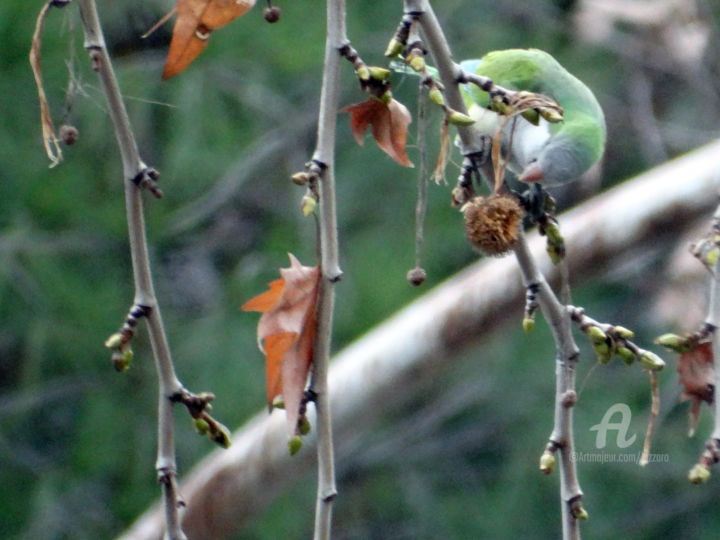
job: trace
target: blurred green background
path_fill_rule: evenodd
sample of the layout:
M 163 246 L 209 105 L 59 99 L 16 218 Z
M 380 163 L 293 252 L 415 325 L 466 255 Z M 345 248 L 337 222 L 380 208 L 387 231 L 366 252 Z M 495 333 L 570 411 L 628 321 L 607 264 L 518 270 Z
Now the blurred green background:
M 42 145 L 37 94 L 27 58 L 39 2 L 1 3 L 0 160 L 0 538 L 64 539 L 109 538 L 121 533 L 159 494 L 154 475 L 156 379 L 144 330 L 136 337 L 134 366 L 126 375 L 114 373 L 102 342 L 120 326 L 133 297 L 126 232 L 120 159 L 101 90 L 84 52 L 76 5 L 50 12 L 42 44 L 44 81 L 56 126 L 66 117 L 81 133 L 60 166 L 49 170 Z M 214 416 L 234 428 L 264 406 L 264 365 L 255 343 L 256 315 L 239 312 L 239 305 L 263 290 L 292 252 L 308 265 L 314 261 L 314 226 L 298 209 L 303 192 L 288 180 L 312 155 L 324 43 L 324 5 L 320 2 L 283 2 L 281 22 L 267 25 L 259 7 L 212 36 L 208 48 L 186 72 L 165 83 L 160 78 L 172 25 L 143 40 L 138 37 L 173 5 L 169 0 L 98 2 L 109 48 L 144 159 L 161 172 L 162 201 L 147 199 L 147 220 L 155 278 L 178 374 L 190 390 L 215 392 Z M 554 388 L 553 344 L 542 323 L 530 337 L 521 337 L 518 320 L 498 334 L 485 336 L 426 387 L 415 389 L 364 438 L 364 450 L 338 466 L 340 495 L 335 508 L 335 538 L 558 538 L 560 525 L 557 480 L 537 474 L 537 459 L 551 429 Z M 447 0 L 434 5 L 458 60 L 509 47 L 545 48 L 596 91 L 608 117 L 609 141 L 603 173 L 566 197 L 564 206 L 720 136 L 720 11 L 712 1 L 628 1 L 615 13 L 614 2 L 543 0 L 504 2 Z M 478 258 L 465 243 L 457 212 L 449 207 L 449 187 L 430 185 L 423 264 L 429 276 L 423 290 L 410 288 L 404 276 L 413 265 L 416 171 L 400 168 L 370 143 L 358 148 L 341 116 L 338 133 L 338 200 L 344 279 L 339 283 L 334 348 L 338 350 L 426 290 Z M 643 469 L 629 464 L 580 463 L 580 478 L 591 519 L 582 530 L 590 538 L 716 538 L 720 531 L 717 478 L 702 488 L 688 486 L 685 477 L 711 427 L 705 411 L 696 438 L 687 440 L 686 405 L 679 405 L 673 358 L 660 378 L 663 406 L 653 451 L 670 459 Z M 634 328 L 642 344 L 665 331 L 649 313 L 664 283 L 648 279 L 649 269 L 665 266 L 675 246 L 657 245 L 629 270 L 601 269 L 593 282 L 575 283 L 575 300 L 596 318 Z M 595 370 L 589 353 L 579 372 L 582 405 L 576 411 L 577 449 L 594 449 L 594 433 L 589 430 L 615 401 L 627 403 L 635 410 L 632 427 L 642 440 L 649 407 L 646 376 L 618 364 Z M 237 538 L 307 538 L 312 528 L 315 480 L 312 472 L 240 533 Z M 349 37 L 366 62 L 377 65 L 402 12 L 402 2 L 351 2 L 348 8 Z M 178 460 L 181 474 L 213 448 L 193 431 L 185 411 L 177 411 Z M 349 65 L 343 65 L 342 105 L 364 100 Z M 417 81 L 399 78 L 394 84 L 394 95 L 413 109 Z M 411 159 L 418 162 L 413 123 L 409 142 Z M 444 403 L 452 413 L 426 422 Z M 447 179 L 453 185 L 459 159 L 456 154 Z M 75 90 L 67 97 L 69 75 Z

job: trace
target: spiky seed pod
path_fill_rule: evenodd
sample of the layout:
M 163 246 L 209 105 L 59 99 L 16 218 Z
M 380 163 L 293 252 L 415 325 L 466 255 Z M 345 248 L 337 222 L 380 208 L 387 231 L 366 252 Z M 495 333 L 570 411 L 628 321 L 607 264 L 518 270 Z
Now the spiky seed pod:
M 466 236 L 471 244 L 483 253 L 492 256 L 501 256 L 510 251 L 519 239 L 520 229 L 524 212 L 514 197 L 503 194 L 486 197 L 476 197 L 463 207 Z

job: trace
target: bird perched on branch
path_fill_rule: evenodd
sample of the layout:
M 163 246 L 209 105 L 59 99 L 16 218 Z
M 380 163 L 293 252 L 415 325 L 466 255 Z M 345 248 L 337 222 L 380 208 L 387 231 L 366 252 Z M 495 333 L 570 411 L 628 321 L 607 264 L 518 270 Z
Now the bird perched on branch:
M 558 185 L 575 180 L 600 159 L 605 146 L 606 130 L 603 112 L 595 96 L 587 86 L 561 66 L 549 53 L 535 49 L 511 49 L 491 52 L 480 59 L 463 61 L 460 65 L 465 72 L 489 78 L 494 84 L 509 90 L 534 92 L 555 99 L 562 109 L 562 121 L 556 115 L 542 114 L 547 111 L 527 110 L 523 115 L 531 121 L 518 117 L 505 123 L 502 136 L 503 155 L 508 159 L 508 167 L 523 182 L 541 182 L 545 185 Z M 494 137 L 503 121 L 501 115 L 488 109 L 502 107 L 497 98 L 492 106 L 489 95 L 499 96 L 491 87 L 490 94 L 475 84 L 463 84 L 462 90 L 470 115 L 476 122 L 473 127 L 485 136 Z

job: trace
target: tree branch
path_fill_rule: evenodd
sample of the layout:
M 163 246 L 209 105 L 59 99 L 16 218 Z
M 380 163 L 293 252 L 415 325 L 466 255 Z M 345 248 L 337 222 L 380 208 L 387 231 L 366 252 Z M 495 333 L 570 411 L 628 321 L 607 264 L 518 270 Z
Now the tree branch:
M 321 180 L 319 184 L 319 230 L 322 279 L 320 285 L 318 304 L 318 325 L 310 388 L 313 393 L 316 411 L 318 472 L 318 486 L 316 506 L 314 539 L 319 540 L 329 539 L 331 533 L 332 503 L 336 496 L 335 473 L 330 401 L 328 387 L 328 370 L 331 346 L 334 306 L 334 288 L 342 273 L 339 265 L 334 171 L 335 139 L 335 130 L 339 99 L 339 72 L 341 60 L 340 49 L 347 43 L 345 21 L 345 0 L 326 0 L 327 34 L 318 124 L 317 144 L 312 161 L 312 166 L 317 167 Z
M 165 504 L 166 537 L 173 540 L 186 538 L 180 527 L 178 513 L 179 501 L 176 488 L 176 464 L 173 431 L 173 420 L 171 396 L 183 389 L 176 377 L 159 308 L 154 290 L 147 246 L 141 188 L 148 187 L 156 197 L 162 196 L 156 185 L 157 172 L 147 167 L 141 159 L 106 46 L 94 0 L 78 0 L 84 32 L 84 46 L 90 57 L 93 69 L 97 72 L 106 98 L 122 159 L 127 219 L 135 289 L 134 306 L 141 308 L 141 313 L 147 320 L 147 325 L 158 377 L 159 389 L 158 414 L 158 449 L 156 465 L 159 481 L 162 485 Z

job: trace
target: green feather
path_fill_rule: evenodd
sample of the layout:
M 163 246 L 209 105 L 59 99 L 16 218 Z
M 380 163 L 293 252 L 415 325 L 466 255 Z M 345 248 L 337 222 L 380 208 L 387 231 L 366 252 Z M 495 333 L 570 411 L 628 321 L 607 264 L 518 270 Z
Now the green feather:
M 578 176 L 584 172 L 601 157 L 605 145 L 606 130 L 603 112 L 591 90 L 578 79 L 567 71 L 548 53 L 535 49 L 510 49 L 488 53 L 482 59 L 461 62 L 463 69 L 492 79 L 495 84 L 513 90 L 525 90 L 546 95 L 556 100 L 564 108 L 564 121 L 548 126 L 551 137 L 546 150 L 559 158 L 548 164 L 548 183 L 568 181 L 570 175 Z M 463 86 L 463 94 L 469 109 L 471 105 L 486 107 L 489 101 L 487 93 L 472 84 Z

